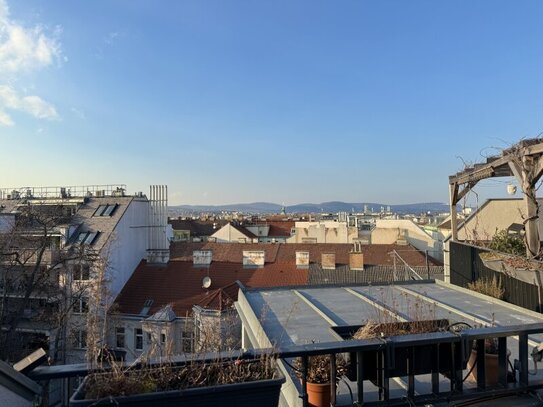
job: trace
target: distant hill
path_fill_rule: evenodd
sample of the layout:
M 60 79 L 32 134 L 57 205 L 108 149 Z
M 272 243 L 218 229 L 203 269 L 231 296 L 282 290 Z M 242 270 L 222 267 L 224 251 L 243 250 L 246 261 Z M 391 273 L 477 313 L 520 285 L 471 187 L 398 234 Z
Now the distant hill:
M 337 201 L 319 203 L 318 204 L 304 203 L 285 207 L 287 213 L 326 213 L 349 212 L 362 212 L 365 205 L 371 210 L 378 212 L 384 207 L 390 206 L 392 211 L 398 213 L 411 213 L 416 214 L 429 211 L 434 212 L 449 212 L 449 207 L 447 204 L 435 202 L 406 204 L 398 205 L 390 205 L 379 203 L 348 203 Z M 221 205 L 189 205 L 171 206 L 169 210 L 181 212 L 217 212 L 226 211 L 231 212 L 236 211 L 246 213 L 280 213 L 282 206 L 278 204 L 263 202 L 255 202 L 255 203 Z

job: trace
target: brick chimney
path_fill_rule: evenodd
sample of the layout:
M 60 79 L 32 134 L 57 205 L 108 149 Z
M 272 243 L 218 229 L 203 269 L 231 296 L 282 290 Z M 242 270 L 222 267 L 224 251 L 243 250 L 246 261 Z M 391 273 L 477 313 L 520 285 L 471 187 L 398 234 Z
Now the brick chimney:
M 243 259 L 242 259 L 244 268 L 245 267 L 263 267 L 265 263 L 265 251 L 243 251 Z
M 335 269 L 336 267 L 336 257 L 335 253 L 322 253 L 321 258 L 321 264 L 323 269 Z
M 305 251 L 296 251 L 296 264 L 297 268 L 301 269 L 305 268 L 305 269 L 309 268 L 309 252 Z
M 362 252 L 350 252 L 349 255 L 349 265 L 351 270 L 364 270 L 364 257 Z
M 196 267 L 209 267 L 212 261 L 212 251 L 210 250 L 196 250 L 198 251 L 193 251 L 193 266 Z

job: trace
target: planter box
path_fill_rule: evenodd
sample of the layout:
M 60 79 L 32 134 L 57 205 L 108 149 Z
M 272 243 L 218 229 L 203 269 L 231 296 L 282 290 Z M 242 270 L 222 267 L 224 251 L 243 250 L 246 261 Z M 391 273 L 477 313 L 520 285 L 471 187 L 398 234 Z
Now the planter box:
M 388 377 L 403 377 L 408 375 L 408 365 L 413 364 L 413 372 L 415 375 L 428 374 L 432 372 L 434 361 L 433 353 L 436 345 L 422 345 L 411 347 L 397 347 L 392 350 L 393 354 L 393 362 L 388 371 Z M 441 344 L 439 347 L 439 373 L 446 375 L 450 375 L 454 359 L 455 365 L 464 369 L 466 364 L 463 359 L 460 347 L 455 347 L 454 356 L 450 346 Z M 380 377 L 380 372 L 382 372 L 381 361 L 381 352 L 377 351 L 369 351 L 363 353 L 364 368 L 363 371 L 363 380 L 370 380 L 375 383 Z M 340 326 L 331 328 L 338 336 L 345 340 L 351 340 L 353 336 L 363 325 L 353 325 L 349 326 Z M 356 353 L 352 352 L 349 355 L 349 365 L 347 376 L 351 381 L 357 380 L 357 362 Z M 401 331 L 409 331 L 410 322 L 396 322 L 385 325 L 392 325 L 394 329 Z M 435 320 L 436 328 L 446 328 L 449 324 L 448 320 L 445 319 L 441 320 Z M 413 355 L 412 360 L 410 360 L 410 349 L 413 349 Z
M 85 379 L 70 399 L 70 406 L 76 407 L 121 405 L 132 406 L 151 406 L 155 407 L 184 406 L 190 407 L 214 405 L 244 407 L 256 406 L 261 407 L 277 407 L 279 400 L 280 390 L 285 378 L 276 367 L 276 378 L 272 379 L 222 385 L 140 394 L 127 396 L 111 397 L 100 399 L 86 400 L 84 391 L 88 378 Z

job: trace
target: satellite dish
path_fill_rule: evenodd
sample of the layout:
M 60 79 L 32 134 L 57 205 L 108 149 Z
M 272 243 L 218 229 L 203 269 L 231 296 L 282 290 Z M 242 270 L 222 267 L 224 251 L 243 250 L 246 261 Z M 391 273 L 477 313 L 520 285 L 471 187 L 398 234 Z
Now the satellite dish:
M 211 286 L 211 282 L 212 282 L 210 277 L 204 277 L 202 281 L 202 287 L 207 289 L 208 288 Z

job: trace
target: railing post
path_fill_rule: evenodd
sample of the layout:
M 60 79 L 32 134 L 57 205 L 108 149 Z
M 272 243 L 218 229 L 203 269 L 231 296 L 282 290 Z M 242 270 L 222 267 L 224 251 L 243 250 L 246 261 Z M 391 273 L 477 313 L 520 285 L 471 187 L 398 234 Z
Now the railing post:
M 301 397 L 302 399 L 303 407 L 308 407 L 308 401 L 307 386 L 308 364 L 308 356 L 304 354 L 301 358 L 302 362 L 302 393 Z
M 478 339 L 476 342 L 477 357 L 476 361 L 477 377 L 477 388 L 480 390 L 484 390 L 486 387 L 486 358 L 485 339 Z
M 358 397 L 357 395 L 359 405 L 363 404 L 364 395 L 363 397 L 363 376 L 364 372 L 363 365 L 363 352 L 359 351 L 356 353 L 357 365 L 357 389 Z
M 456 355 L 458 351 L 457 346 L 459 345 L 452 341 L 450 345 L 451 347 L 451 392 L 463 392 L 462 371 L 462 365 L 457 363 Z M 464 346 L 461 342 L 460 347 L 461 352 Z
M 499 384 L 503 387 L 507 387 L 507 373 L 508 369 L 507 362 L 507 337 L 499 337 L 498 340 L 498 361 L 499 371 L 498 380 Z
M 409 346 L 408 351 L 408 364 L 407 368 L 408 380 L 408 391 L 407 396 L 410 400 L 414 397 L 415 393 L 415 384 L 414 377 L 415 371 L 414 366 L 415 362 L 414 357 L 414 348 Z
M 391 346 L 388 342 L 385 349 L 382 353 L 382 358 L 383 376 L 382 374 L 383 397 L 385 401 L 389 400 L 390 393 L 389 388 L 389 367 L 390 359 L 389 355 Z
M 520 333 L 519 336 L 519 358 L 520 362 L 519 377 L 519 384 L 523 387 L 528 387 L 528 335 L 525 333 Z
M 334 406 L 336 405 L 336 393 L 337 379 L 336 375 L 337 371 L 336 362 L 336 353 L 335 355 L 334 353 L 329 355 L 330 359 L 330 374 L 331 388 L 331 392 L 330 397 L 331 405 Z
M 432 385 L 432 393 L 436 395 L 438 394 L 440 390 L 439 385 L 439 375 L 440 361 L 439 354 L 440 356 L 439 348 L 439 344 L 438 342 L 433 349 L 433 360 L 431 377 Z

